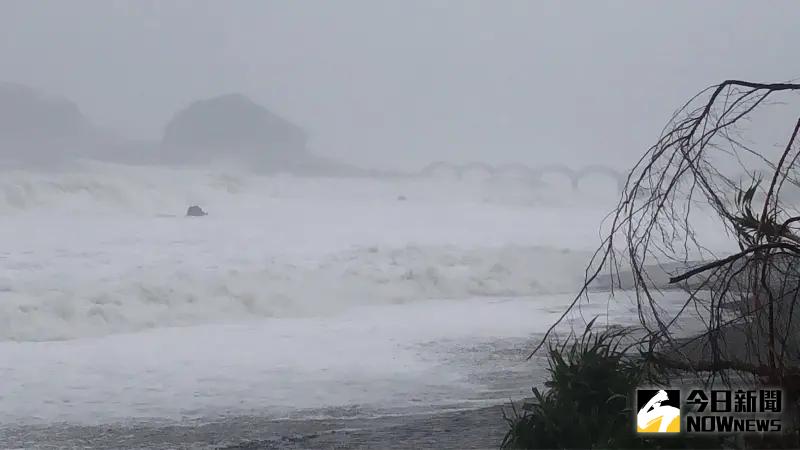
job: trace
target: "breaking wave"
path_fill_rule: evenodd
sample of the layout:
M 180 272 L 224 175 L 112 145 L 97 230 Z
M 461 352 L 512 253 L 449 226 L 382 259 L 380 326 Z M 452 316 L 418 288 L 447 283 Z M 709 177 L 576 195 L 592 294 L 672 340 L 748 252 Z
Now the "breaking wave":
M 49 171 L 9 170 L 3 171 L 0 181 L 0 213 L 26 212 L 44 208 L 61 212 L 94 214 L 127 212 L 139 214 L 157 213 L 161 211 L 172 211 L 174 207 L 194 202 L 218 203 L 226 201 L 245 192 L 252 180 L 247 175 L 234 171 L 190 169 L 173 169 L 160 167 L 129 166 L 89 162 L 85 162 L 77 168 L 71 167 L 67 170 L 54 169 Z
M 314 262 L 274 258 L 260 266 L 246 270 L 236 269 L 176 270 L 171 267 L 140 267 L 119 276 L 81 280 L 70 279 L 42 284 L 42 280 L 0 280 L 0 340 L 57 340 L 135 331 L 158 327 L 216 323 L 273 317 L 307 318 L 335 313 L 356 305 L 380 305 L 428 299 L 454 299 L 487 296 L 523 296 L 574 291 L 582 279 L 582 268 L 587 260 L 586 253 L 542 247 L 464 248 L 407 246 L 393 249 L 372 247 L 331 254 Z
M 597 224 L 606 210 L 569 192 L 547 192 L 518 180 L 456 180 L 429 178 L 360 179 L 354 178 L 304 178 L 285 175 L 259 175 L 235 168 L 180 168 L 136 166 L 84 161 L 68 168 L 45 170 L 0 169 L 0 234 L 13 236 L 0 251 L 0 340 L 54 340 L 139 331 L 152 328 L 270 318 L 306 318 L 335 313 L 356 305 L 379 305 L 429 299 L 456 299 L 489 296 L 523 296 L 574 291 L 582 279 L 587 253 L 559 248 L 594 248 Z M 199 204 L 211 215 L 198 220 L 180 218 L 191 204 Z M 585 202 L 580 207 L 564 208 L 566 198 Z
M 590 205 L 597 202 L 598 189 L 588 188 L 583 192 L 574 192 L 557 183 L 551 186 L 534 186 L 527 180 L 514 178 L 453 180 L 446 177 L 399 178 L 390 180 L 341 178 L 327 179 L 296 177 L 287 174 L 270 176 L 253 174 L 238 168 L 217 167 L 212 169 L 139 166 L 83 161 L 67 168 L 47 170 L 0 169 L 0 215 L 27 212 L 45 208 L 62 212 L 95 214 L 102 213 L 168 214 L 194 203 L 229 206 L 251 204 L 265 198 L 283 198 L 299 196 L 333 197 L 345 192 L 349 198 L 369 199 L 424 198 L 428 201 L 450 202 L 465 201 L 505 205 L 559 205 L 579 203 Z M 614 191 L 598 194 L 606 200 L 617 195 Z

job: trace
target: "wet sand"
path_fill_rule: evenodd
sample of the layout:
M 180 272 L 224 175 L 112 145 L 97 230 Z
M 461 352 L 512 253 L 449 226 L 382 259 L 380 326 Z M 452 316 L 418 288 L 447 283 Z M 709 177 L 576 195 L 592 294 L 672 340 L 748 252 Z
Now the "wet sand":
M 433 413 L 373 418 L 278 420 L 253 417 L 238 417 L 217 422 L 194 425 L 166 425 L 146 424 L 102 426 L 53 426 L 41 427 L 29 426 L 10 429 L 0 429 L 0 447 L 5 448 L 162 449 L 221 449 L 230 450 L 335 448 L 339 449 L 362 448 L 400 449 L 413 448 L 459 449 L 472 448 L 498 448 L 507 429 L 507 425 L 503 418 L 503 404 L 479 409 L 442 411 Z

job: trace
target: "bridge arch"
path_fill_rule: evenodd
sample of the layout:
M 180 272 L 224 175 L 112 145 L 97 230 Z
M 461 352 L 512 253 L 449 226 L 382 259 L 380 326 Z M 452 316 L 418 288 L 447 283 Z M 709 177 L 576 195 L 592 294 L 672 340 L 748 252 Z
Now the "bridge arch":
M 420 175 L 425 176 L 433 176 L 437 171 L 444 170 L 452 171 L 458 177 L 460 177 L 460 171 L 458 166 L 454 164 L 444 161 L 437 161 L 430 164 L 425 167 L 420 171 Z
M 463 164 L 452 163 L 444 161 L 438 161 L 428 165 L 419 172 L 419 176 L 430 176 L 441 170 L 451 171 L 458 179 L 462 179 L 470 171 L 480 170 L 492 177 L 507 175 L 519 175 L 538 183 L 543 182 L 542 177 L 548 174 L 560 174 L 566 176 L 574 190 L 578 190 L 581 180 L 588 176 L 599 175 L 607 176 L 616 182 L 617 188 L 620 193 L 624 190 L 626 176 L 621 172 L 605 165 L 591 165 L 576 169 L 563 164 L 552 164 L 535 167 L 531 167 L 520 163 L 511 163 L 495 166 L 481 162 L 471 162 Z
M 496 175 L 513 175 L 522 177 L 535 178 L 536 176 L 535 170 L 526 165 L 519 163 L 510 163 L 498 166 L 495 170 Z
M 459 166 L 460 173 L 459 178 L 463 178 L 468 172 L 473 171 L 478 171 L 483 172 L 489 176 L 492 177 L 496 175 L 496 169 L 492 166 L 486 163 L 480 162 L 470 162 Z
M 534 168 L 532 172 L 539 181 L 543 181 L 543 177 L 547 174 L 560 174 L 565 176 L 570 182 L 573 189 L 577 189 L 578 185 L 578 180 L 576 171 L 566 165 L 560 164 L 551 164 Z

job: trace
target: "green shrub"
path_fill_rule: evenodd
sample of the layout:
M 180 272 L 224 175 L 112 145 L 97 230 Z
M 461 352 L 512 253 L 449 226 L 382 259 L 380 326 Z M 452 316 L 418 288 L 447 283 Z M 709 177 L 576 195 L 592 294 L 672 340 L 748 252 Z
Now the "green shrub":
M 630 330 L 611 328 L 596 332 L 592 330 L 594 320 L 588 324 L 581 338 L 573 336 L 562 344 L 552 344 L 548 350 L 548 372 L 551 378 L 545 383 L 546 391 L 542 393 L 534 387 L 534 400 L 519 411 L 512 405 L 512 415 L 504 417 L 510 427 L 501 445 L 503 449 L 638 448 L 684 448 L 717 447 L 721 444 L 717 437 L 688 439 L 682 436 L 656 439 L 643 439 L 635 433 L 634 412 L 632 408 L 632 394 L 637 386 L 661 384 L 665 381 L 660 373 L 644 363 L 646 359 L 633 354 L 625 343 Z

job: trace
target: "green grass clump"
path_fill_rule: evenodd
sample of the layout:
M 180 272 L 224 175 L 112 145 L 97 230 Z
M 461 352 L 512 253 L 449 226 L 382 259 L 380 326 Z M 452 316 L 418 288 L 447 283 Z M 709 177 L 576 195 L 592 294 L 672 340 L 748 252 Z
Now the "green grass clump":
M 635 413 L 632 406 L 635 389 L 643 384 L 654 385 L 664 383 L 664 379 L 647 364 L 640 353 L 630 352 L 631 348 L 626 339 L 630 334 L 630 330 L 610 328 L 599 331 L 592 331 L 593 320 L 587 326 L 582 336 L 571 338 L 560 344 L 551 344 L 548 350 L 548 371 L 550 378 L 545 384 L 545 393 L 533 388 L 534 400 L 520 411 L 513 407 L 513 414 L 504 416 L 510 427 L 500 447 L 506 449 L 639 448 L 717 448 L 721 443 L 718 438 L 687 438 L 682 436 L 656 439 L 643 439 L 635 433 Z

